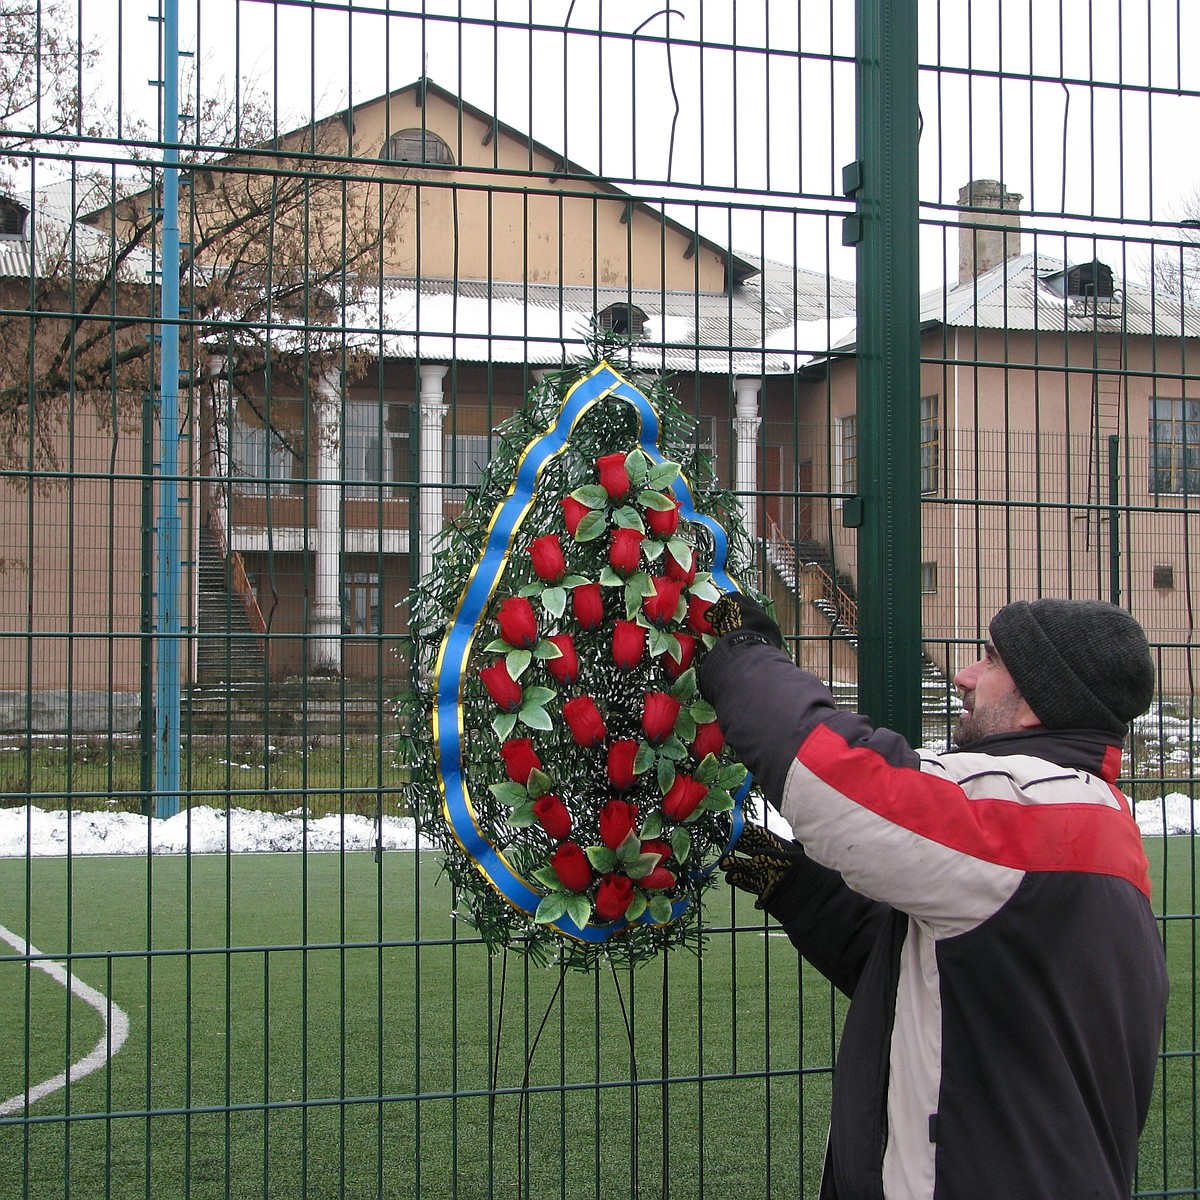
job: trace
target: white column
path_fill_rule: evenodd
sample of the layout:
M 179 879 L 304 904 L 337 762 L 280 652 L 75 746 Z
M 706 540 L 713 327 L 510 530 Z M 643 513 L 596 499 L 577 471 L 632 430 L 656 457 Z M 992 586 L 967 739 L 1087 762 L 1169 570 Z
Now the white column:
M 757 509 L 758 467 L 757 439 L 761 421 L 759 410 L 759 396 L 762 380 L 758 377 L 738 377 L 734 379 L 735 399 L 734 433 L 735 437 L 735 473 L 734 484 L 744 512 L 747 529 L 753 539 L 760 537 Z
M 339 545 L 340 438 L 341 400 L 338 375 L 332 372 L 322 376 L 318 381 L 314 398 L 315 437 L 317 458 L 316 467 L 315 599 L 309 622 L 309 671 L 340 674 L 342 665 L 341 567 Z
M 443 382 L 450 367 L 442 364 L 421 365 L 419 399 L 420 429 L 419 528 L 420 533 L 419 572 L 422 578 L 432 569 L 434 543 L 443 526 L 444 478 L 444 419 L 449 407 L 444 399 Z
M 229 382 L 224 378 L 225 359 L 220 356 L 212 355 L 208 361 L 208 369 L 211 380 L 212 430 L 212 448 L 211 471 L 214 481 L 212 502 L 216 517 L 229 543 L 230 539 L 229 520 L 229 499 L 231 480 L 231 447 L 229 442 L 232 435 Z

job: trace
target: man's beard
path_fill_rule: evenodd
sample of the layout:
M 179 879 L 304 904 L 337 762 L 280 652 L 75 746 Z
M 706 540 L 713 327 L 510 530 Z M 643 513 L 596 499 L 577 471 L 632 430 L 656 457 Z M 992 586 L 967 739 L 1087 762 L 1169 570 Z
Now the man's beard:
M 961 749 L 967 748 L 986 738 L 999 734 L 1015 732 L 1020 728 L 1016 720 L 1021 701 L 1020 695 L 1014 693 L 994 703 L 973 711 L 964 710 L 959 716 L 952 734 L 952 740 L 955 746 Z

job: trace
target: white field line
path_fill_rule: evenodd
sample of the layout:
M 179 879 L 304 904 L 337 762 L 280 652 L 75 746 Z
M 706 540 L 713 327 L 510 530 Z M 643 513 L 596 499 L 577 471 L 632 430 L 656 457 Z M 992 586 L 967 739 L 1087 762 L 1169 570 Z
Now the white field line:
M 99 1015 L 103 1028 L 102 1036 L 90 1053 L 70 1066 L 68 1070 L 42 1082 L 0 1103 L 0 1116 L 5 1116 L 32 1105 L 43 1097 L 80 1079 L 100 1068 L 121 1049 L 129 1033 L 129 1020 L 127 1014 L 107 997 L 72 975 L 59 963 L 47 959 L 28 963 L 30 968 L 38 968 L 90 1006 Z M 0 924 L 0 939 L 8 943 L 18 954 L 36 956 L 42 952 Z

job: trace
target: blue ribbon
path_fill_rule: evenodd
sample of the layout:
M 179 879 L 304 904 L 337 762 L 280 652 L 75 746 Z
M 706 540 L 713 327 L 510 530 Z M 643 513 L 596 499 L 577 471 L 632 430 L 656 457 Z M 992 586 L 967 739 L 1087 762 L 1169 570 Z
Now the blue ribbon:
M 530 443 L 522 453 L 511 489 L 491 517 L 482 555 L 470 575 L 451 626 L 440 648 L 435 673 L 434 733 L 444 812 L 457 841 L 488 881 L 511 905 L 532 915 L 542 898 L 511 866 L 488 839 L 475 816 L 463 770 L 464 719 L 461 698 L 462 681 L 477 631 L 504 569 L 514 536 L 532 506 L 541 469 L 565 448 L 578 422 L 591 407 L 612 394 L 630 403 L 639 417 L 639 445 L 655 465 L 665 460 L 658 447 L 660 420 L 648 398 L 620 375 L 605 361 L 568 390 L 554 425 Z M 722 591 L 741 590 L 725 570 L 729 539 L 720 524 L 695 510 L 691 491 L 681 473 L 672 487 L 683 517 L 706 528 L 714 541 L 713 580 Z M 580 929 L 566 914 L 550 924 L 566 936 L 588 942 L 601 943 L 626 926 L 625 920 Z M 737 841 L 745 822 L 741 807 L 752 783 L 748 775 L 734 797 L 731 834 L 727 848 Z M 679 919 L 690 901 L 682 899 L 673 906 L 671 920 Z M 644 923 L 654 923 L 648 912 L 637 918 Z M 713 865 L 698 874 L 710 874 Z

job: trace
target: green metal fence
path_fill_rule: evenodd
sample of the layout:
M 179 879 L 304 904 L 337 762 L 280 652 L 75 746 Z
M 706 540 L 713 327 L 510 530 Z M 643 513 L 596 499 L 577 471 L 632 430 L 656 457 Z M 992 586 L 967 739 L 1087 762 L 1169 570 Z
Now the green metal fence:
M 951 682 L 1011 597 L 1106 597 L 1130 608 L 1149 631 L 1160 696 L 1130 737 L 1124 779 L 1144 832 L 1173 989 L 1137 1195 L 1199 1195 L 1196 992 L 1197 587 L 1200 582 L 1200 315 L 1196 311 L 1197 179 L 1185 148 L 1200 111 L 1196 13 L 1158 0 L 782 3 L 289 3 L 279 0 L 0 0 L 0 779 L 0 1196 L 729 1197 L 816 1195 L 842 1002 L 744 897 L 712 890 L 702 949 L 585 973 L 486 952 L 411 810 L 412 756 L 400 715 L 410 684 L 407 599 L 495 450 L 495 427 L 539 384 L 607 337 L 696 417 L 695 444 L 739 498 L 759 568 L 799 661 L 833 683 L 837 696 L 929 745 L 945 744 L 958 707 Z

